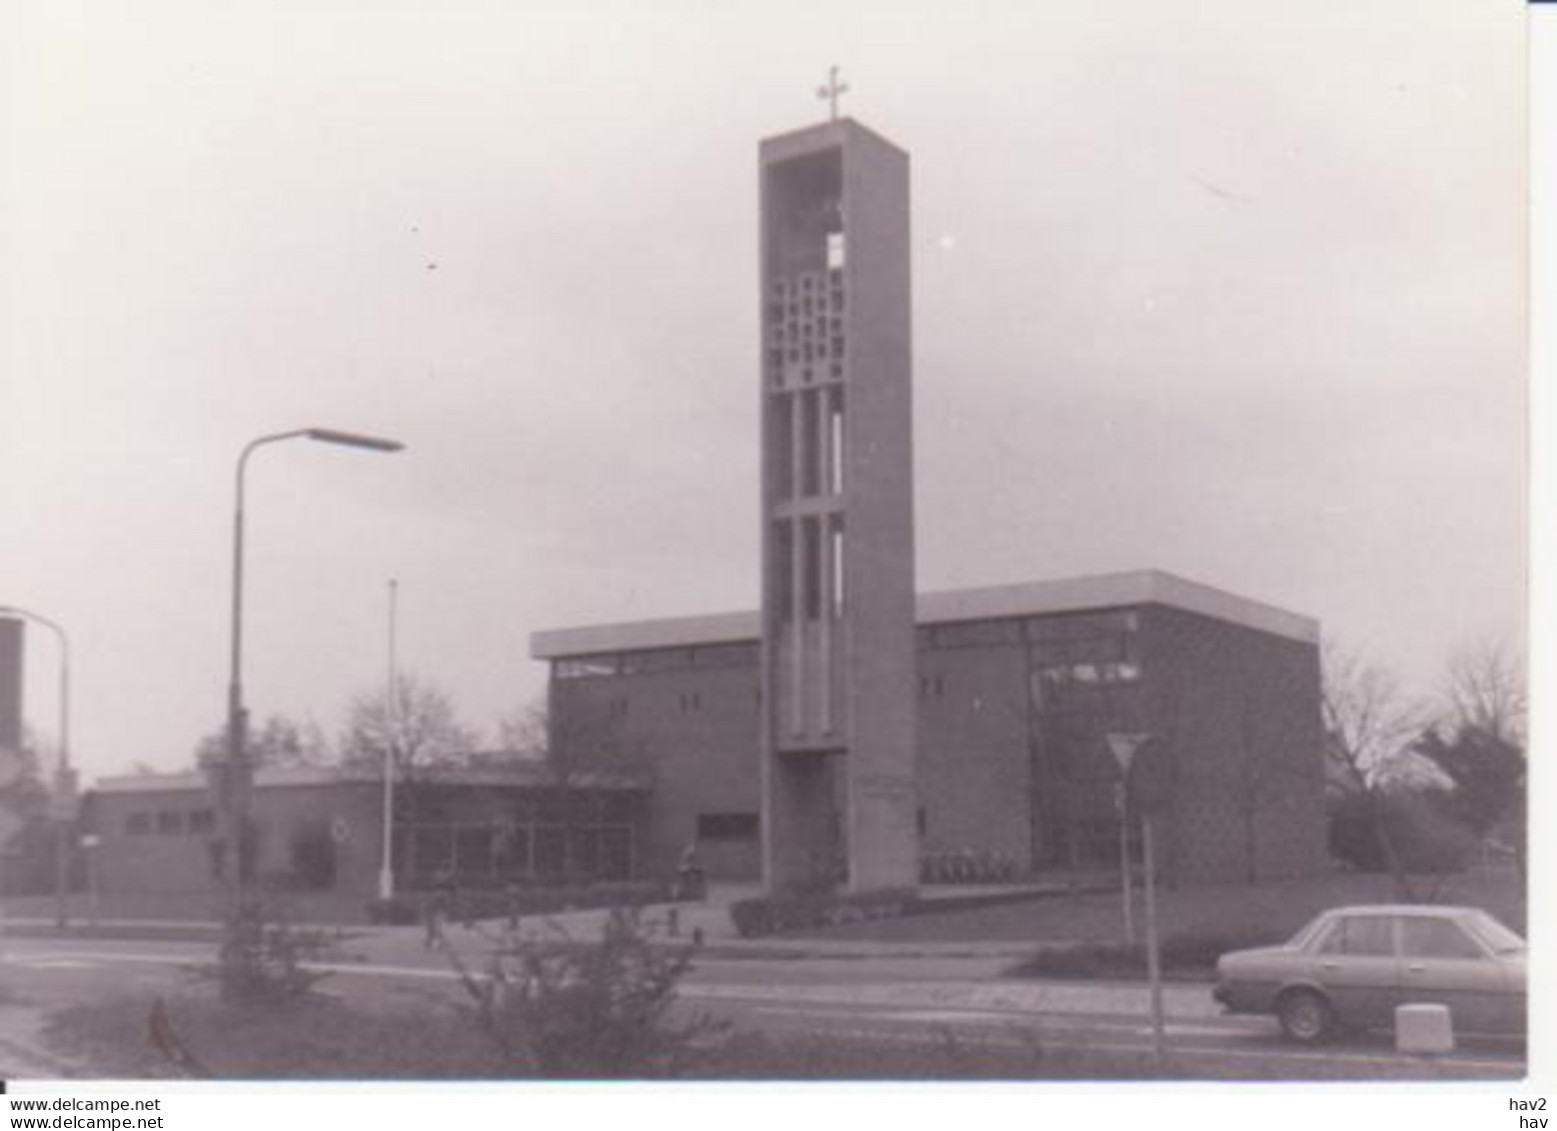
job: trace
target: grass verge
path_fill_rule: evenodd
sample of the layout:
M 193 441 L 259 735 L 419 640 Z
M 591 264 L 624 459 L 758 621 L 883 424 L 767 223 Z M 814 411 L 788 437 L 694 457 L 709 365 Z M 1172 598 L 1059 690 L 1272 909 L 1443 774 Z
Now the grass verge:
M 1199 1079 L 1214 1080 L 1429 1080 L 1486 1076 L 1454 1061 L 1310 1058 L 1297 1060 L 1277 1055 L 1224 1055 L 1174 1050 L 1160 1066 L 1147 1052 L 1059 1045 L 1031 1027 L 1014 1026 L 992 1039 L 962 1038 L 941 1027 L 895 1036 L 738 1032 L 698 1056 L 683 1078 L 695 1080 L 868 1081 L 1010 1081 Z M 498 1080 L 508 1078 L 483 1039 L 455 1011 L 437 1006 L 367 1010 L 323 997 L 285 1007 L 237 1009 L 210 996 L 189 994 L 170 1000 L 168 1013 L 183 1042 L 218 1080 Z M 52 1049 L 88 1064 L 103 1078 L 166 1079 L 182 1075 L 147 1037 L 153 998 L 127 995 L 110 1001 L 71 1008 L 54 1015 L 43 1034 Z M 1522 1074 L 1519 1066 L 1510 1064 L 1509 1077 Z

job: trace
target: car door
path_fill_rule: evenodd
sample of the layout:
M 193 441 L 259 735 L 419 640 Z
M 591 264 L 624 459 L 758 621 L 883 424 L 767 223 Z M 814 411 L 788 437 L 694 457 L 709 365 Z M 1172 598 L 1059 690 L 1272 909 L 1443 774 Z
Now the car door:
M 1486 1032 L 1508 1027 L 1506 1018 L 1513 996 L 1503 968 L 1484 946 L 1450 916 L 1403 916 L 1400 925 L 1402 1002 L 1443 1004 L 1449 1007 L 1456 1031 Z
M 1337 916 L 1326 932 L 1317 939 L 1313 975 L 1328 996 L 1340 1022 L 1347 1025 L 1370 1026 L 1389 1023 L 1398 999 L 1400 978 L 1394 917 L 1384 913 L 1357 912 Z

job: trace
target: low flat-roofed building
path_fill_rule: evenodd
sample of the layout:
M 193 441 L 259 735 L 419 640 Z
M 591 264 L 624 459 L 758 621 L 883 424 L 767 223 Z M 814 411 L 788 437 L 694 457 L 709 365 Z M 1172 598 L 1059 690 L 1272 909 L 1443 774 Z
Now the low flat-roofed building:
M 401 890 L 424 889 L 443 873 L 470 887 L 566 879 L 629 879 L 636 873 L 647 780 L 627 772 L 580 771 L 563 778 L 548 767 L 532 763 L 516 763 L 485 769 L 424 769 L 395 784 L 393 831 L 395 876 Z M 381 773 L 334 767 L 260 768 L 252 794 L 247 873 L 260 890 L 299 894 L 324 894 L 364 901 L 376 896 L 382 860 L 384 793 Z M 104 778 L 86 796 L 81 826 L 96 837 L 96 882 L 104 894 L 219 895 L 224 889 L 224 855 L 205 774 L 193 771 Z
M 1312 874 L 1326 863 L 1317 621 L 1162 572 L 1142 571 L 921 595 L 917 601 L 918 827 L 923 875 L 1040 875 L 1115 867 L 1120 856 L 1119 772 L 1104 737 L 1111 732 L 1152 734 L 1165 741 L 1172 760 L 1172 790 L 1157 827 L 1161 867 L 1168 878 L 1190 882 Z M 756 879 L 760 872 L 759 729 L 761 688 L 757 613 L 739 613 L 543 631 L 532 636 L 532 654 L 550 665 L 548 704 L 551 747 L 570 765 L 635 770 L 652 778 L 637 859 L 640 870 L 669 871 L 689 843 L 714 877 Z

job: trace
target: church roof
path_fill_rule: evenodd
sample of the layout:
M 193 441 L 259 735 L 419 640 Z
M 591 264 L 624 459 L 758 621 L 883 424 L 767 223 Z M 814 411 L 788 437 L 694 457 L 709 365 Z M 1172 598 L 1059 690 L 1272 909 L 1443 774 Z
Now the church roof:
M 919 626 L 1151 605 L 1173 608 L 1311 644 L 1319 640 L 1318 620 L 1155 569 L 919 594 L 916 604 L 916 620 Z M 542 659 L 669 647 L 755 641 L 760 633 L 759 614 L 752 610 L 731 613 L 650 620 L 540 631 L 531 636 L 531 656 Z

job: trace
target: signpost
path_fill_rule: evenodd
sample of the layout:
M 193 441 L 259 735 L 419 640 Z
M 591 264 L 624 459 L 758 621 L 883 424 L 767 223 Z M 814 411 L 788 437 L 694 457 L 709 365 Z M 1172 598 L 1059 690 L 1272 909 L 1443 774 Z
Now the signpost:
M 1159 940 L 1155 900 L 1156 873 L 1152 816 L 1167 803 L 1171 789 L 1171 768 L 1163 742 L 1149 734 L 1110 733 L 1105 738 L 1119 765 L 1123 781 L 1123 808 L 1126 813 L 1132 808 L 1140 814 L 1142 825 L 1146 948 L 1154 1054 L 1159 1062 L 1165 1057 L 1165 1033 Z M 1127 909 L 1129 894 L 1127 881 L 1126 893 Z
M 1120 859 L 1124 938 L 1126 945 L 1134 945 L 1133 907 L 1133 890 L 1129 845 L 1129 815 L 1127 791 L 1123 779 L 1115 787 L 1115 804 L 1119 819 Z

